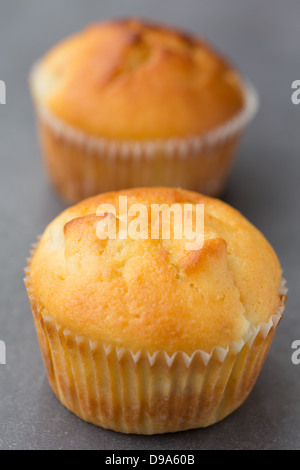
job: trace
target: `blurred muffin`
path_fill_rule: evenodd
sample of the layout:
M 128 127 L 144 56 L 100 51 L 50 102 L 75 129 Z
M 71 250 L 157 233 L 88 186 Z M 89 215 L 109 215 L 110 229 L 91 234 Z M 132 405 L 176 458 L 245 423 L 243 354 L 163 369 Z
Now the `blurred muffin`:
M 236 211 L 224 203 L 192 192 L 164 188 L 158 189 L 138 189 L 105 194 L 86 200 L 64 212 L 50 224 L 36 247 L 27 271 L 26 284 L 35 320 L 37 332 L 50 384 L 60 401 L 70 410 L 83 419 L 96 425 L 122 432 L 147 434 L 171 432 L 210 425 L 224 418 L 244 402 L 257 379 L 283 311 L 285 297 L 282 287 L 280 264 L 273 250 L 261 233 Z M 191 212 L 200 204 L 204 204 L 204 244 L 200 250 L 187 251 L 186 239 L 174 239 L 174 218 L 170 217 L 172 227 L 170 240 L 161 235 L 156 239 L 118 239 L 100 239 L 97 225 L 106 217 L 99 215 L 99 205 L 109 204 L 117 209 L 108 213 L 120 221 L 119 198 L 127 195 L 129 209 L 133 204 L 144 204 L 149 214 L 153 204 L 184 207 L 189 203 Z
M 36 108 L 43 151 L 50 176 L 60 194 L 70 203 L 101 192 L 139 186 L 170 186 L 198 190 L 213 195 L 219 194 L 222 190 L 230 168 L 235 147 L 246 125 L 253 116 L 257 104 L 252 90 L 246 85 L 238 74 L 223 58 L 200 39 L 166 27 L 129 19 L 96 24 L 59 44 L 36 65 L 31 75 L 31 89 Z

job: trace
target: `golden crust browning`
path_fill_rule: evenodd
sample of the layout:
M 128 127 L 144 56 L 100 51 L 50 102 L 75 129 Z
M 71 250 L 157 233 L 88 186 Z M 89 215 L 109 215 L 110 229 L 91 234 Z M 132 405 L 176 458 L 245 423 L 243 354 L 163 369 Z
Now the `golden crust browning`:
M 134 351 L 143 350 L 152 353 L 161 349 L 171 354 L 180 350 L 190 354 L 199 348 L 209 353 L 215 346 L 226 347 L 233 341 L 240 341 L 248 331 L 250 323 L 256 326 L 262 322 L 266 322 L 277 312 L 281 302 L 279 291 L 281 280 L 280 264 L 272 248 L 258 230 L 236 211 L 224 203 L 189 191 L 159 188 L 149 189 L 144 188 L 105 194 L 86 200 L 67 210 L 51 223 L 41 239 L 32 261 L 30 272 L 33 295 L 58 324 L 80 336 L 86 336 L 92 340 L 127 347 Z M 100 240 L 97 236 L 97 209 L 100 204 L 112 204 L 118 209 L 119 195 L 128 196 L 128 207 L 135 203 L 152 204 L 205 204 L 205 241 L 201 250 L 192 252 L 185 249 L 185 240 Z
M 132 19 L 121 21 L 114 21 L 92 25 L 80 33 L 60 43 L 44 57 L 35 69 L 31 81 L 32 91 L 37 104 L 51 111 L 53 115 L 75 128 L 91 135 L 115 139 L 151 139 L 200 135 L 222 124 L 237 114 L 243 108 L 244 102 L 241 79 L 235 70 L 217 53 L 200 38 L 184 34 L 176 30 Z

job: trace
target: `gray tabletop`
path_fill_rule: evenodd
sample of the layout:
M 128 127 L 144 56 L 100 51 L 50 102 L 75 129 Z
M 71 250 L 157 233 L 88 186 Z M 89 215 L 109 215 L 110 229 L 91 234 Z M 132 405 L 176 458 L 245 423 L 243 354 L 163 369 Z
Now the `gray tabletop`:
M 0 105 L 0 204 L 1 208 L 0 231 L 0 340 L 5 342 L 7 350 L 7 365 L 0 365 L 0 449 L 142 449 L 165 450 L 224 449 L 300 449 L 300 366 L 293 365 L 291 343 L 300 338 L 299 304 L 300 300 L 299 218 L 300 200 L 299 176 L 300 166 L 300 107 L 291 103 L 291 83 L 299 78 L 300 9 L 299 0 L 253 0 L 245 2 L 238 0 L 111 0 L 107 3 L 96 0 L 53 0 L 49 2 L 38 0 L 0 0 L 0 77 L 7 85 L 7 105 Z M 131 15 L 154 18 L 200 32 L 231 57 L 243 73 L 251 79 L 259 91 L 261 99 L 261 112 L 244 139 L 224 199 L 240 210 L 267 236 L 279 255 L 289 287 L 289 298 L 286 312 L 261 375 L 248 401 L 229 418 L 211 428 L 161 436 L 127 436 L 100 429 L 81 421 L 64 409 L 52 394 L 46 379 L 23 282 L 23 271 L 30 245 L 46 226 L 64 207 L 49 186 L 41 164 L 27 82 L 28 71 L 32 63 L 57 41 L 92 21 L 109 17 Z

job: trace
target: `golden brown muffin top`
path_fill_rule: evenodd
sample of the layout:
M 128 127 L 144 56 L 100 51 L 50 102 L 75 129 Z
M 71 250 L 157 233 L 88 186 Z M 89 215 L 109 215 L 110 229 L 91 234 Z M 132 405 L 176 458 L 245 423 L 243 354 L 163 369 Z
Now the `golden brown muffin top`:
M 130 348 L 134 351 L 146 350 L 152 353 L 161 349 L 171 354 L 180 350 L 190 354 L 199 348 L 209 353 L 215 346 L 226 347 L 233 341 L 240 341 L 249 330 L 250 324 L 256 326 L 261 322 L 267 322 L 273 314 L 277 313 L 281 300 L 279 293 L 281 278 L 280 264 L 272 248 L 260 232 L 255 228 L 238 212 L 221 201 L 183 190 L 158 188 L 154 189 L 137 189 L 105 194 L 86 200 L 64 212 L 49 225 L 41 239 L 33 258 L 30 271 L 32 292 L 37 301 L 45 308 L 43 315 L 49 315 L 59 324 L 79 335 L 86 335 L 93 340 Z M 129 207 L 137 203 L 144 203 L 149 209 L 152 204 L 195 204 L 204 204 L 204 229 L 205 239 L 203 247 L 196 251 L 186 251 L 186 240 L 175 240 L 171 233 L 171 239 L 137 240 L 130 238 L 123 240 L 99 240 L 97 233 L 97 207 L 107 202 L 115 207 L 118 216 L 119 195 L 127 196 Z
M 35 69 L 31 81 L 33 94 L 37 103 L 62 121 L 90 135 L 114 139 L 152 139 L 200 135 L 224 123 L 242 110 L 244 102 L 241 79 L 229 64 L 216 52 L 201 39 L 166 27 L 151 24 L 133 19 L 119 21 L 113 21 L 92 25 L 80 33 L 60 43 L 43 58 Z

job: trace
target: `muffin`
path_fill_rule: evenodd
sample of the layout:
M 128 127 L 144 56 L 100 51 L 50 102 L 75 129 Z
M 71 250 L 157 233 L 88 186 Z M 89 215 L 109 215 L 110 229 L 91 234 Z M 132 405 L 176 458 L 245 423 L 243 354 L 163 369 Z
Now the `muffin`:
M 52 50 L 32 69 L 30 84 L 37 114 L 37 118 L 43 153 L 50 177 L 61 196 L 68 202 L 75 202 L 102 192 L 142 186 L 159 186 L 180 187 L 204 192 L 209 195 L 218 195 L 222 191 L 230 169 L 235 149 L 243 131 L 257 109 L 257 100 L 254 91 L 240 76 L 227 61 L 201 39 L 164 26 L 155 25 L 133 19 L 113 21 L 92 25 L 80 33 L 60 43 Z
M 224 418 L 242 404 L 250 392 L 260 372 L 284 308 L 285 294 L 279 262 L 273 250 L 261 233 L 238 212 L 223 202 L 189 191 L 161 188 L 149 189 L 143 188 L 103 194 L 84 201 L 62 213 L 50 224 L 34 249 L 25 280 L 48 378 L 54 392 L 63 405 L 82 419 L 99 426 L 126 433 L 150 434 L 172 432 L 211 425 Z M 158 238 L 131 235 L 126 238 L 120 235 L 124 227 L 124 211 L 120 212 L 121 196 L 127 200 L 128 208 L 145 207 L 149 215 L 153 206 L 162 208 L 162 213 L 176 205 L 194 214 L 195 208 L 203 207 L 204 227 L 202 244 L 187 246 L 187 238 L 174 237 L 175 217 L 169 216 L 171 231 L 168 239 L 160 229 Z M 117 237 L 102 237 L 98 225 L 108 218 L 118 220 Z M 128 225 L 136 220 L 128 210 Z M 154 222 L 147 217 L 147 229 Z M 162 217 L 160 213 L 158 227 L 162 227 Z

